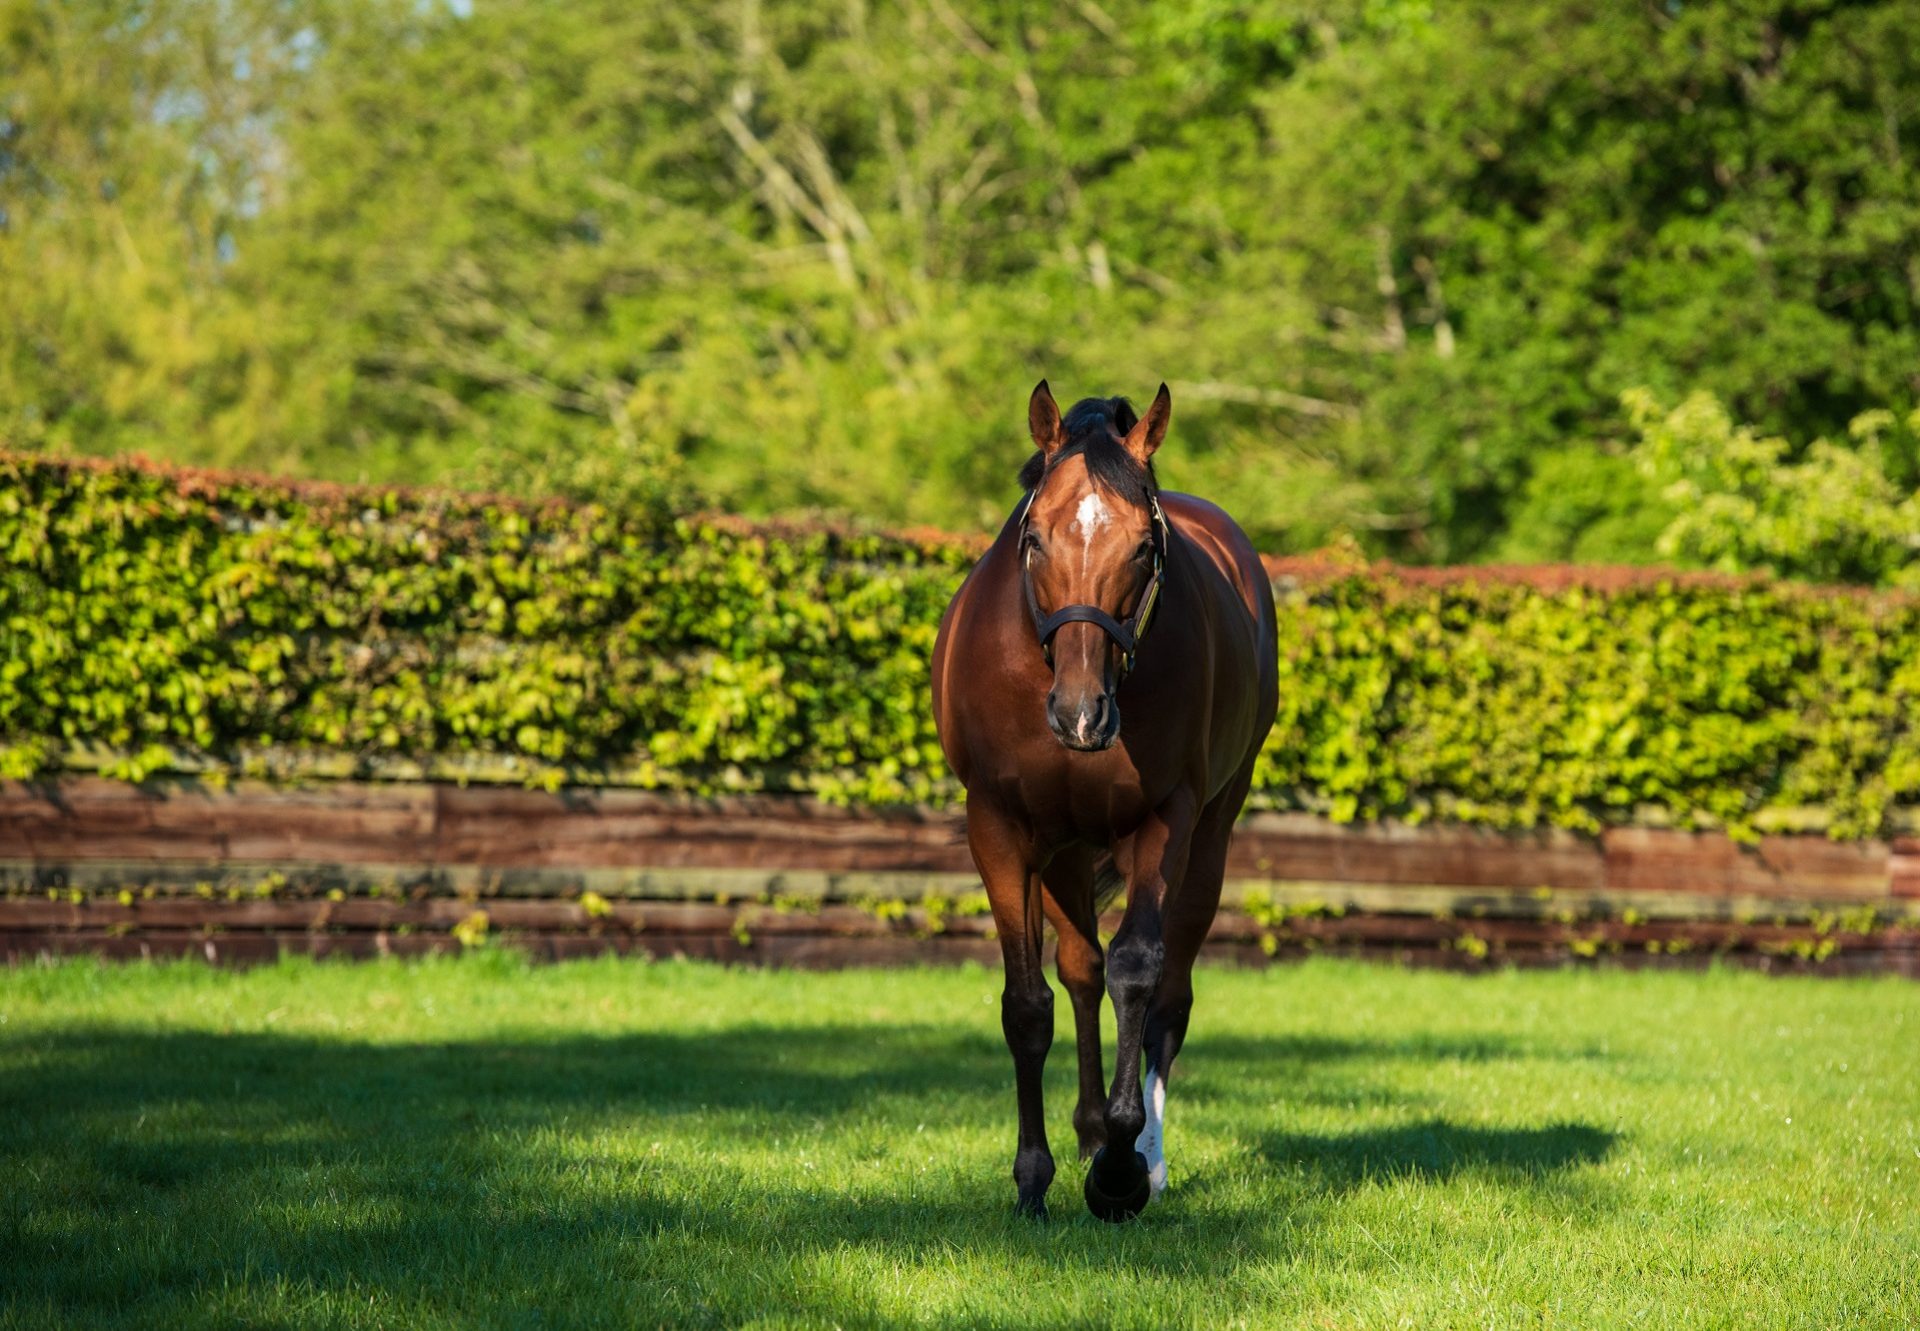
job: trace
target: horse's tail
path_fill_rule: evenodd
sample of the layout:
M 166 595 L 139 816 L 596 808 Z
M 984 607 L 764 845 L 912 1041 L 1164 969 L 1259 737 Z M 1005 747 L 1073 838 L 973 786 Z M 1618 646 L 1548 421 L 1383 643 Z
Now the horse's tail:
M 1093 878 L 1094 911 L 1096 916 L 1105 911 L 1124 885 L 1124 878 L 1118 870 L 1111 854 L 1104 854 L 1095 862 Z

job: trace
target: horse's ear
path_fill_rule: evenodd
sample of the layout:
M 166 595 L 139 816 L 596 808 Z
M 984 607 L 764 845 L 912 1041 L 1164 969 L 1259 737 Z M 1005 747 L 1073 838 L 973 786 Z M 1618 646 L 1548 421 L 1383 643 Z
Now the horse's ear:
M 1029 404 L 1029 431 L 1035 447 L 1050 456 L 1061 446 L 1062 440 L 1060 411 L 1044 378 L 1034 387 Z
M 1127 451 L 1143 466 L 1148 463 L 1163 441 L 1170 421 L 1171 399 L 1166 383 L 1162 383 L 1153 401 L 1145 414 L 1128 433 L 1123 442 Z

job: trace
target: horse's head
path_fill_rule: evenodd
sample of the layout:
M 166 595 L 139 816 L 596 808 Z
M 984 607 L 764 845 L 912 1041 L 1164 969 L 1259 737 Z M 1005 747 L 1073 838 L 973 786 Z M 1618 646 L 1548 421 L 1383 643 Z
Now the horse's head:
M 1028 606 L 1055 676 L 1046 700 L 1049 725 L 1063 744 L 1080 751 L 1110 748 L 1120 733 L 1120 717 L 1114 693 L 1132 664 L 1138 634 L 1145 630 L 1155 599 L 1167 540 L 1150 462 L 1170 423 L 1170 396 L 1164 383 L 1142 419 L 1123 398 L 1081 400 L 1063 419 L 1044 379 L 1034 390 L 1029 405 L 1029 428 L 1038 451 L 1020 477 L 1031 493 L 1021 523 L 1021 554 Z

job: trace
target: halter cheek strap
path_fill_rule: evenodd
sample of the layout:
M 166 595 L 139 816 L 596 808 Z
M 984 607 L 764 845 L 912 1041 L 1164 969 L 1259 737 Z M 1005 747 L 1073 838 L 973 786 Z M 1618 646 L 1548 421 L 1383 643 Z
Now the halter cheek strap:
M 1138 645 L 1150 627 L 1158 602 L 1169 538 L 1168 523 L 1154 493 L 1148 495 L 1152 526 L 1153 556 L 1152 574 L 1129 621 L 1124 623 L 1098 607 L 1087 604 L 1069 605 L 1043 617 L 1037 602 L 1028 571 L 1030 552 L 1023 558 L 1022 581 L 1027 606 L 1048 665 L 1053 665 L 1052 640 L 1061 627 L 1074 622 L 1089 623 L 1101 629 L 1122 650 L 1121 679 L 1125 678 L 1135 666 Z M 1031 492 L 1021 516 L 1020 531 L 1023 546 L 1033 499 Z

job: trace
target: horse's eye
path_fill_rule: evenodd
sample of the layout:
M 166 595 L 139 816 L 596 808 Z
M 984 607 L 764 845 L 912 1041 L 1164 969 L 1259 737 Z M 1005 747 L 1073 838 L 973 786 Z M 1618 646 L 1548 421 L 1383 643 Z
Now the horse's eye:
M 1030 532 L 1022 536 L 1021 549 L 1025 555 L 1032 555 L 1041 552 L 1041 544 L 1037 536 Z
M 1143 563 L 1150 563 L 1153 553 L 1153 544 L 1150 538 L 1141 542 L 1134 553 L 1134 560 Z

